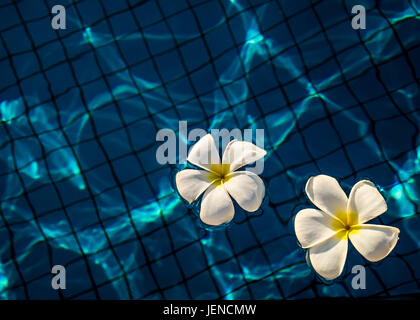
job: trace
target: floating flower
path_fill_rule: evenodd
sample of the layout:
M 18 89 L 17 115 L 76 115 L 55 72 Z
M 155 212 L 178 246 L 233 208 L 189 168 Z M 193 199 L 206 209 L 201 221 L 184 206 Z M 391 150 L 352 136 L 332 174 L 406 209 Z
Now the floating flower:
M 367 180 L 360 181 L 354 185 L 348 198 L 335 178 L 324 175 L 319 175 L 310 178 L 307 182 L 305 190 L 308 197 L 319 210 L 311 208 L 300 210 L 295 219 L 294 227 L 298 240 L 303 248 L 308 249 L 307 256 L 312 266 L 319 275 L 326 279 L 335 279 L 342 273 L 347 255 L 349 239 L 358 252 L 369 261 L 374 262 L 384 259 L 393 249 L 397 243 L 400 230 L 394 227 L 370 224 L 365 223 L 387 211 L 386 202 L 373 183 Z
M 221 162 L 218 149 L 211 134 L 207 134 L 198 141 L 191 149 L 187 157 L 187 161 L 204 170 L 192 169 L 186 169 L 177 173 L 176 178 L 176 185 L 180 194 L 188 203 L 192 203 L 204 192 L 201 202 L 200 217 L 203 222 L 209 225 L 219 225 L 227 223 L 233 219 L 234 215 L 234 206 L 231 197 L 237 202 L 240 207 L 249 212 L 255 212 L 260 206 L 264 197 L 265 191 L 264 183 L 259 176 L 249 171 L 235 171 L 244 166 L 252 163 L 262 158 L 266 155 L 266 151 L 249 142 L 234 140 L 229 143 L 226 147 Z

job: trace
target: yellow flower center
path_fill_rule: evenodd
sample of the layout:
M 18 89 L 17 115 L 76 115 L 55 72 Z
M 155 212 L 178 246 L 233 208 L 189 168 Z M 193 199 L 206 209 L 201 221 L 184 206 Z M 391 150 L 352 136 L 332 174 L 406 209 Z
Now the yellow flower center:
M 210 182 L 214 183 L 216 187 L 220 186 L 231 178 L 230 170 L 230 165 L 228 164 L 220 164 L 222 165 L 217 164 L 213 164 L 210 168 L 211 172 L 209 173 L 207 178 Z
M 336 236 L 341 239 L 347 239 L 350 233 L 356 233 L 360 229 L 360 225 L 358 225 L 358 218 L 356 213 L 352 212 L 351 212 L 339 211 L 341 212 L 337 212 L 336 216 L 339 220 L 335 219 L 332 223 L 332 227 L 336 232 Z

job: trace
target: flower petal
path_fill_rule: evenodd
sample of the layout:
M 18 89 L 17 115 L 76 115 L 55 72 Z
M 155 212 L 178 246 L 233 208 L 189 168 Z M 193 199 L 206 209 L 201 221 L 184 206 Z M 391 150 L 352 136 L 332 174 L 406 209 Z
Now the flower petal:
M 339 222 L 327 214 L 321 211 L 316 209 L 308 208 L 299 211 L 296 216 L 294 223 L 295 232 L 298 240 L 302 247 L 303 248 L 308 248 L 313 247 L 330 238 L 337 232 L 333 227 L 335 223 Z
M 264 157 L 267 152 L 250 142 L 244 141 L 233 140 L 227 145 L 223 154 L 222 161 L 223 164 L 230 164 L 230 173 L 238 169 L 243 166 L 250 164 Z
M 212 184 L 206 191 L 203 196 L 201 204 L 200 215 L 201 220 L 205 223 L 209 225 L 220 225 L 224 223 L 227 223 L 233 219 L 234 213 L 234 206 L 232 201 L 226 190 L 223 185 Z
M 211 134 L 206 134 L 208 135 L 203 136 L 199 141 L 192 146 L 187 158 L 187 161 L 203 169 L 210 171 L 211 165 L 218 164 L 220 165 L 220 158 L 218 148 L 215 143 L 214 139 Z
M 305 190 L 308 197 L 314 205 L 316 205 L 319 209 L 328 214 L 339 219 L 346 224 L 347 214 L 347 204 L 348 200 L 346 195 L 340 186 L 336 179 L 326 175 L 318 175 L 309 178 L 307 182 Z
M 356 230 L 349 232 L 349 238 L 353 245 L 362 256 L 371 262 L 375 262 L 383 259 L 393 250 L 399 238 L 398 237 L 400 230 L 394 227 L 378 225 L 363 224 L 359 226 L 358 225 Z
M 330 238 L 319 244 L 309 249 L 309 259 L 312 266 L 317 273 L 324 278 L 330 280 L 334 279 L 340 276 L 343 270 L 345 263 L 347 255 L 348 247 L 348 241 L 346 237 L 345 237 L 335 235 Z
M 383 197 L 373 183 L 367 180 L 362 180 L 354 185 L 350 193 L 348 207 L 347 212 L 355 214 L 353 215 L 359 219 L 354 223 L 362 224 L 384 213 L 387 209 L 387 205 Z
M 259 209 L 265 194 L 265 187 L 263 182 L 259 176 L 251 172 L 245 171 L 240 171 L 232 173 L 228 181 L 224 183 L 224 186 L 230 195 L 234 198 L 241 208 L 249 212 L 253 212 Z
M 177 173 L 175 178 L 178 191 L 183 198 L 190 203 L 194 201 L 211 185 L 211 181 L 209 179 L 209 172 L 201 170 L 186 169 Z

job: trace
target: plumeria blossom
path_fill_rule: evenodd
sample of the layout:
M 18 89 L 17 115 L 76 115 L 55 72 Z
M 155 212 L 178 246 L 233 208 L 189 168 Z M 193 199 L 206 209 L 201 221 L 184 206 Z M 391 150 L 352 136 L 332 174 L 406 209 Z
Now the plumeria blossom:
M 330 280 L 337 278 L 342 273 L 346 260 L 349 240 L 360 254 L 369 261 L 374 262 L 384 259 L 393 249 L 397 243 L 400 230 L 394 227 L 365 223 L 387 211 L 386 202 L 373 183 L 367 180 L 360 181 L 354 185 L 348 198 L 335 178 L 324 175 L 319 175 L 310 178 L 307 182 L 305 190 L 309 199 L 318 209 L 309 208 L 299 211 L 295 219 L 294 226 L 297 238 L 303 248 L 308 249 L 307 256 L 312 266 L 319 275 Z
M 180 195 L 190 204 L 193 202 L 204 192 L 201 202 L 200 217 L 203 222 L 208 225 L 219 225 L 227 223 L 233 219 L 234 215 L 234 206 L 231 197 L 237 202 L 240 207 L 249 212 L 254 212 L 259 209 L 265 194 L 265 189 L 264 184 L 259 176 L 249 171 L 237 171 L 239 168 L 252 163 L 262 158 L 266 155 L 266 151 L 249 142 L 234 140 L 229 143 L 226 147 L 221 160 L 219 154 L 218 149 L 211 134 L 207 134 L 198 141 L 191 149 L 187 157 L 187 161 L 204 170 L 192 169 L 186 169 L 181 171 L 176 174 L 176 185 Z

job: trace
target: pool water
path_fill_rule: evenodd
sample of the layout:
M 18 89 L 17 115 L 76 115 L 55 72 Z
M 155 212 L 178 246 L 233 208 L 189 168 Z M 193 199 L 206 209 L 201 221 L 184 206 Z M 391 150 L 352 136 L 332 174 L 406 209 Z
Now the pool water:
M 66 7 L 66 29 L 54 30 L 51 26 L 53 0 L 0 0 L 0 298 L 5 299 L 295 299 L 326 297 L 413 297 L 420 294 L 420 36 L 420 0 L 387 1 L 218 0 L 214 1 L 64 0 L 58 2 Z M 183 164 L 160 164 L 156 161 L 157 131 L 166 128 L 178 131 L 180 121 L 188 122 L 188 130 L 200 129 L 264 129 L 264 147 L 267 151 L 262 176 L 267 193 L 260 211 L 250 216 L 236 207 L 235 219 L 226 227 L 204 228 L 197 215 L 197 207 L 188 207 L 174 188 L 174 175 Z M 347 192 L 360 179 L 375 181 L 387 201 L 388 211 L 373 222 L 399 227 L 401 231 L 397 247 L 381 262 L 369 263 L 351 246 L 343 276 L 326 283 L 311 270 L 293 232 L 293 218 L 300 209 L 312 206 L 303 190 L 308 177 L 321 173 L 336 177 Z M 366 7 L 366 30 L 351 29 L 351 8 L 358 3 Z M 66 290 L 53 290 L 51 285 L 53 265 L 66 267 Z M 356 290 L 351 287 L 353 265 L 366 267 L 366 290 Z

